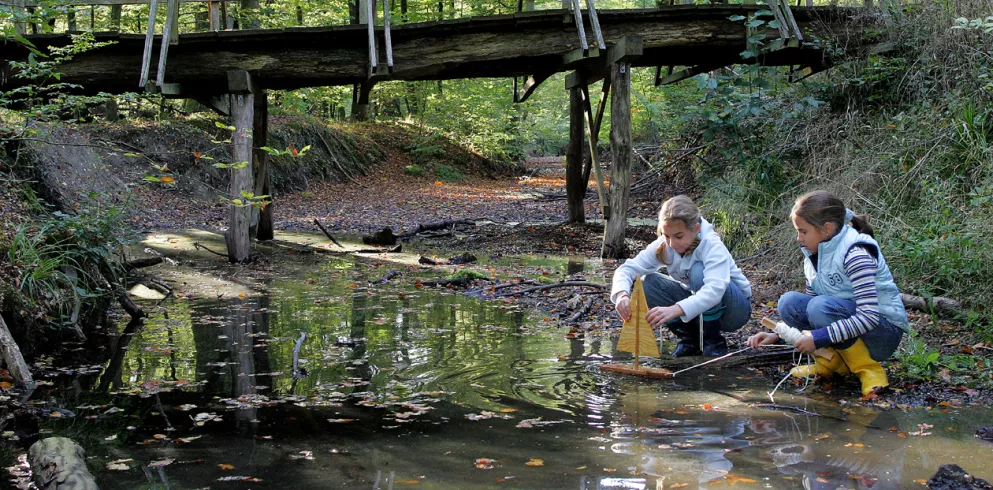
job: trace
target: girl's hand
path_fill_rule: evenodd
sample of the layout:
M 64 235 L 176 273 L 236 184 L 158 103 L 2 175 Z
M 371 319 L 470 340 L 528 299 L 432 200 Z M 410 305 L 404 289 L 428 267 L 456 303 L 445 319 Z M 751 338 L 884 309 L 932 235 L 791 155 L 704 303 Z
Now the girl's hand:
M 628 295 L 624 295 L 618 302 L 615 306 L 615 310 L 622 320 L 626 322 L 630 319 L 631 315 L 630 302 L 630 298 Z
M 686 314 L 683 309 L 678 305 L 672 305 L 674 306 L 660 307 L 655 307 L 649 310 L 646 317 L 650 325 L 654 328 L 658 328 L 664 326 L 669 322 Z
M 751 336 L 747 339 L 746 344 L 749 347 L 757 349 L 761 349 L 763 345 L 767 345 L 772 344 L 780 340 L 779 335 L 774 332 L 761 332 Z
M 803 353 L 812 353 L 816 348 L 811 332 L 807 330 L 804 330 L 801 337 L 795 342 L 794 346 L 798 352 Z

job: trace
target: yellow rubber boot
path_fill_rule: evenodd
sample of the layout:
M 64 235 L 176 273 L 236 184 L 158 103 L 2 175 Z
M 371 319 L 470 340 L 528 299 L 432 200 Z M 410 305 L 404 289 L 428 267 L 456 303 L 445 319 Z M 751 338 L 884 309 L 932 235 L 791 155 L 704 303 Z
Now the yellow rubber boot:
M 844 349 L 836 349 L 839 354 L 852 373 L 854 373 L 858 376 L 861 383 L 861 391 L 863 396 L 868 395 L 881 388 L 888 387 L 888 381 L 886 373 L 883 367 L 876 361 L 872 358 L 866 345 L 859 337 L 852 346 Z
M 792 376 L 798 378 L 807 378 L 815 375 L 821 377 L 830 377 L 836 374 L 845 375 L 850 374 L 848 367 L 843 360 L 840 354 L 833 347 L 827 347 L 822 349 L 818 349 L 813 356 L 815 363 L 796 367 L 790 371 Z M 817 355 L 823 351 L 826 351 L 827 356 Z

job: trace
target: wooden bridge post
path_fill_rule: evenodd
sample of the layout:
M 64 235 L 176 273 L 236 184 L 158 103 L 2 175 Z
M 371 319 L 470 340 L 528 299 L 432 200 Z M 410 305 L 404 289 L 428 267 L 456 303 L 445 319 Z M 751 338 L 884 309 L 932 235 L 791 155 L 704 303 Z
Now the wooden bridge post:
M 111 22 L 110 30 L 113 32 L 120 32 L 121 22 L 122 9 L 122 5 L 112 5 L 111 8 L 110 24 Z
M 232 166 L 230 170 L 229 199 L 242 201 L 243 205 L 231 204 L 228 229 L 225 237 L 229 259 L 233 263 L 246 262 L 250 257 L 250 241 L 249 230 L 251 219 L 251 208 L 244 205 L 243 192 L 254 192 L 253 177 L 252 133 L 254 126 L 254 94 L 258 92 L 249 73 L 244 70 L 233 70 L 228 72 L 228 85 L 231 100 L 230 105 L 231 121 L 235 129 L 231 137 L 232 147 Z M 243 166 L 239 165 L 244 162 L 248 162 Z
M 268 126 L 268 106 L 267 91 L 263 89 L 255 96 L 254 103 L 253 150 L 254 166 L 256 170 L 255 179 L 255 194 L 271 196 L 270 182 L 268 166 L 268 153 L 262 147 L 267 146 Z M 257 240 L 272 240 L 274 237 L 272 221 L 273 217 L 273 207 L 271 203 L 258 211 L 253 207 L 253 215 L 258 214 L 255 236 Z
M 72 32 L 77 31 L 76 13 L 73 7 L 69 7 L 67 14 L 67 31 Z
M 210 1 L 208 4 L 208 16 L 209 30 L 215 32 L 220 30 L 221 23 L 220 8 L 221 2 L 215 1 Z
M 611 211 L 610 219 L 606 222 L 604 238 L 601 254 L 602 258 L 613 258 L 617 259 L 625 257 L 627 252 L 624 241 L 630 186 L 631 161 L 633 157 L 630 95 L 631 67 L 629 62 L 622 61 L 612 65 L 610 73 L 612 90 L 611 99 L 611 122 L 610 137 L 612 160 L 609 194 L 609 204 Z
M 570 125 L 568 145 L 566 151 L 566 186 L 568 217 L 569 223 L 585 223 L 585 218 L 584 200 L 588 181 L 584 178 L 582 149 L 584 141 L 585 122 L 584 115 L 583 93 L 581 87 L 573 87 L 569 89 L 570 95 Z

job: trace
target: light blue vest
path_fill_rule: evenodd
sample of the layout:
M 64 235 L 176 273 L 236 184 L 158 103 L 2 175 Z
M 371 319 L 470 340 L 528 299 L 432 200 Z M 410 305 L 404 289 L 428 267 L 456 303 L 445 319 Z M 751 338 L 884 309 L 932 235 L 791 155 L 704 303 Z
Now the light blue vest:
M 817 295 L 827 295 L 842 299 L 854 301 L 853 287 L 845 270 L 844 261 L 849 250 L 855 245 L 864 244 L 877 261 L 876 283 L 880 313 L 889 323 L 909 333 L 909 324 L 906 312 L 894 280 L 876 241 L 870 236 L 858 232 L 849 225 L 845 225 L 841 231 L 829 240 L 818 244 L 818 263 L 816 269 L 810 259 L 811 255 L 806 249 L 802 249 L 807 258 L 804 262 L 804 273 L 808 282 Z

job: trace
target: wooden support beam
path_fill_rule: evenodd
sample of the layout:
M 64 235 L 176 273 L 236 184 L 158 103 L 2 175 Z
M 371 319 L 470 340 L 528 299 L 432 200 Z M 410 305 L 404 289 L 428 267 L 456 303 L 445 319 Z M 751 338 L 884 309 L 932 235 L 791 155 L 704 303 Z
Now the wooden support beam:
M 584 85 L 580 87 L 583 95 L 584 109 L 587 119 L 588 138 L 590 149 L 590 160 L 597 183 L 597 189 L 602 215 L 605 220 L 609 220 L 611 210 L 607 201 L 607 192 L 599 162 L 597 147 L 598 141 L 599 126 L 592 111 L 589 95 L 588 86 Z
M 609 73 L 610 66 L 621 61 L 632 61 L 644 54 L 644 44 L 641 36 L 625 36 L 613 45 L 607 48 L 606 55 L 600 58 L 590 66 L 588 73 L 573 72 L 566 76 L 566 88 L 569 89 L 586 84 L 590 84 L 605 78 Z
M 167 62 L 169 46 L 172 42 L 172 35 L 174 27 L 177 22 L 178 12 L 178 0 L 168 0 L 168 4 L 166 21 L 163 29 L 162 40 L 160 43 L 160 50 L 156 78 L 156 84 L 161 88 L 164 83 L 165 74 Z
M 268 159 L 268 154 L 262 147 L 267 146 L 268 132 L 268 104 L 267 91 L 263 90 L 254 99 L 253 153 L 255 172 L 255 195 L 260 196 L 264 195 L 271 196 L 270 181 Z M 254 237 L 259 241 L 274 239 L 273 224 L 273 205 L 271 203 L 260 210 L 253 207 L 253 223 L 258 216 Z
M 253 182 L 252 153 L 252 137 L 254 113 L 254 94 L 250 93 L 230 94 L 231 120 L 235 130 L 231 137 L 233 161 L 229 170 L 230 180 L 228 195 L 230 209 L 228 227 L 225 238 L 229 260 L 233 263 L 244 263 L 250 259 L 250 245 L 249 230 L 251 218 L 251 208 L 244 205 L 243 192 L 252 192 L 254 188 Z M 242 205 L 236 203 L 241 201 Z
M 543 82 L 555 74 L 555 71 L 541 74 L 529 76 L 524 82 L 522 87 L 518 90 L 517 83 L 517 77 L 514 78 L 514 90 L 515 88 L 514 99 L 514 103 L 523 103 L 529 98 L 540 85 Z
M 211 109 L 221 116 L 230 116 L 230 96 L 224 95 L 225 96 L 203 97 L 196 97 L 195 100 L 201 104 Z
M 609 207 L 612 211 L 605 224 L 603 247 L 601 251 L 601 257 L 618 259 L 626 257 L 627 251 L 624 240 L 627 223 L 626 219 L 630 189 L 631 162 L 633 157 L 630 93 L 631 67 L 626 61 L 612 65 L 610 78 L 612 87 L 611 102 L 611 121 L 610 138 L 612 158 L 610 187 L 609 192 Z
M 232 70 L 227 73 L 228 83 L 228 92 L 234 94 L 257 94 L 261 93 L 261 89 L 247 70 Z
M 220 12 L 220 6 L 221 2 L 217 1 L 210 1 L 208 5 L 208 9 L 209 29 L 215 32 L 220 30 L 221 23 Z
M 149 79 L 149 75 L 154 38 L 156 13 L 157 12 L 158 0 L 151 0 L 146 29 L 146 33 L 141 68 L 139 87 L 145 88 Z
M 583 174 L 583 161 L 582 148 L 585 129 L 583 99 L 582 89 L 578 87 L 569 89 L 570 97 L 570 120 L 568 144 L 566 150 L 566 187 L 568 219 L 570 223 L 585 223 L 585 218 L 584 200 L 588 183 Z
M 681 70 L 673 72 L 666 76 L 656 80 L 656 86 L 671 84 L 690 78 L 699 74 L 714 70 L 733 64 L 733 61 L 728 61 L 726 62 L 717 62 L 704 64 L 685 68 Z

